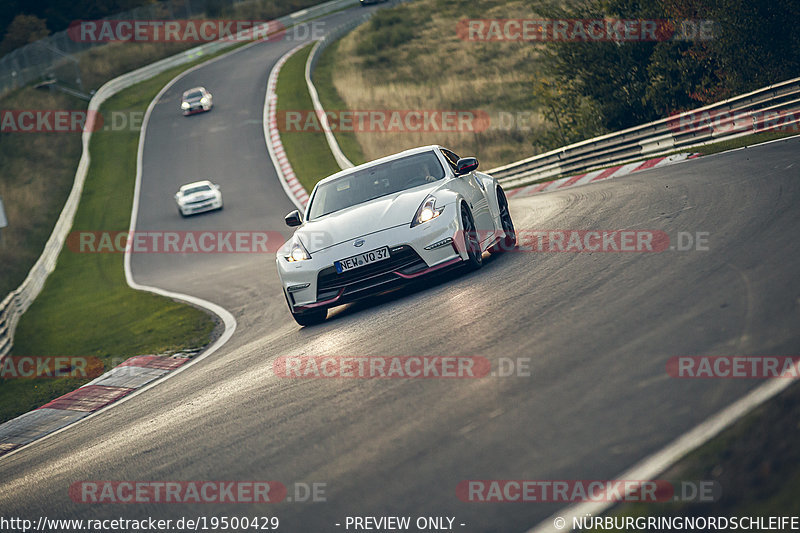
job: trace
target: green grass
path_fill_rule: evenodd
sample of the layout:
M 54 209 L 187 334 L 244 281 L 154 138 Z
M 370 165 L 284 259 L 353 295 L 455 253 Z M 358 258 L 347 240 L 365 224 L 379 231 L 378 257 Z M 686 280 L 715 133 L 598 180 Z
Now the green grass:
M 309 191 L 320 180 L 340 170 L 332 154 L 322 131 L 311 129 L 305 131 L 281 131 L 280 137 L 288 158 L 299 181 Z M 276 89 L 278 115 L 285 111 L 298 111 L 313 114 L 313 106 L 305 80 L 305 63 L 313 45 L 308 45 L 294 54 L 284 65 L 280 72 Z
M 338 110 L 346 110 L 347 106 L 335 88 L 333 82 L 333 73 L 335 66 L 335 61 L 339 46 L 339 41 L 336 41 L 323 51 L 312 74 L 312 79 L 318 92 L 320 101 L 325 111 Z M 342 151 L 351 162 L 356 165 L 367 162 L 362 149 L 353 131 L 334 131 L 334 135 Z
M 721 494 L 717 501 L 704 503 L 678 502 L 623 504 L 611 510 L 608 516 L 785 516 L 797 513 L 797 496 L 800 492 L 800 448 L 796 445 L 800 438 L 800 387 L 794 385 L 758 408 L 713 439 L 680 461 L 658 479 L 694 481 L 716 481 L 721 486 Z
M 171 352 L 202 347 L 207 344 L 214 325 L 212 318 L 201 310 L 154 294 L 131 290 L 124 281 L 123 254 L 78 254 L 65 247 L 59 257 L 57 267 L 48 279 L 42 292 L 22 318 L 17 329 L 12 356 L 90 356 L 100 358 L 107 370 L 130 356 Z M 92 160 L 72 231 L 91 230 L 128 231 L 135 179 L 139 131 L 100 131 L 93 134 L 90 147 Z M 85 383 L 89 379 L 60 378 L 7 380 L 0 381 L 0 423 L 37 407 Z M 170 80 L 197 62 L 170 70 L 120 93 L 106 102 L 99 111 L 106 117 L 115 112 L 143 112 L 160 89 Z
M 728 140 L 725 140 L 711 144 L 690 148 L 695 151 L 704 155 L 708 155 L 757 144 L 787 137 L 798 135 L 799 131 L 795 129 L 790 131 L 776 131 L 764 132 L 740 137 Z

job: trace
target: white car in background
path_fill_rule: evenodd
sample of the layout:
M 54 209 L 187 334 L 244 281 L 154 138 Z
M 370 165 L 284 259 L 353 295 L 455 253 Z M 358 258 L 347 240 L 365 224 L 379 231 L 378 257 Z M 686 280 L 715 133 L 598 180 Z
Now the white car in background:
M 184 116 L 190 115 L 196 113 L 208 111 L 213 107 L 213 99 L 211 94 L 203 87 L 195 87 L 184 92 L 181 101 L 181 109 Z
M 440 146 L 428 146 L 410 150 L 339 172 L 319 182 L 314 188 L 303 214 L 296 210 L 286 216 L 286 223 L 291 227 L 299 226 L 294 235 L 276 254 L 277 268 L 288 305 L 295 320 L 303 326 L 324 321 L 329 308 L 370 295 L 384 292 L 395 286 L 436 271 L 459 264 L 475 269 L 481 268 L 483 251 L 499 252 L 516 247 L 516 235 L 503 189 L 493 177 L 476 171 L 479 162 L 475 157 L 462 158 Z
M 219 210 L 223 208 L 223 203 L 222 194 L 219 185 L 215 184 L 208 180 L 204 180 L 182 185 L 174 197 L 177 204 L 178 210 L 182 217 L 198 213 L 214 210 Z

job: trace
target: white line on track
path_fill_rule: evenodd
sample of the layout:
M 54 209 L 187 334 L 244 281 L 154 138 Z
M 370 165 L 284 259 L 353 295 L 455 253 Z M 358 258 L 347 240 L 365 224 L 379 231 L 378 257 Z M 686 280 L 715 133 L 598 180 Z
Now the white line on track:
M 654 479 L 688 454 L 703 445 L 757 407 L 775 396 L 794 383 L 790 377 L 781 377 L 768 381 L 679 437 L 660 450 L 644 459 L 626 471 L 617 476 L 616 480 L 632 480 L 645 481 Z M 587 515 L 598 516 L 617 503 L 616 501 L 578 503 L 567 507 L 555 513 L 531 529 L 526 533 L 561 533 L 572 530 L 573 518 L 582 517 Z M 565 518 L 567 526 L 558 529 L 553 522 L 558 518 Z M 758 146 L 800 137 L 792 136 L 753 145 Z M 743 149 L 743 147 L 712 155 L 712 156 Z
M 645 481 L 653 479 L 687 454 L 704 444 L 759 405 L 773 397 L 795 382 L 792 378 L 785 377 L 772 379 L 741 398 L 681 436 L 659 451 L 651 455 L 618 476 L 616 480 L 632 480 Z M 576 503 L 559 511 L 528 531 L 528 533 L 561 533 L 571 530 L 572 518 L 589 515 L 598 516 L 617 503 L 616 501 Z M 567 526 L 561 529 L 555 527 L 554 520 L 558 517 L 565 518 Z

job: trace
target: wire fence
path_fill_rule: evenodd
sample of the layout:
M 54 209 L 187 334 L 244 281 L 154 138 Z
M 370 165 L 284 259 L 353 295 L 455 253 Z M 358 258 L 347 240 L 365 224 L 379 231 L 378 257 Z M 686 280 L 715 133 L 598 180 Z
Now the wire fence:
M 108 43 L 76 39 L 68 30 L 63 30 L 42 39 L 21 47 L 0 58 L 0 96 L 29 84 L 54 79 L 58 80 L 83 92 L 87 92 L 81 79 L 79 64 L 79 54 Z M 180 20 L 216 17 L 247 5 L 258 5 L 260 0 L 166 0 L 166 1 L 149 4 L 124 12 L 115 14 L 100 20 Z

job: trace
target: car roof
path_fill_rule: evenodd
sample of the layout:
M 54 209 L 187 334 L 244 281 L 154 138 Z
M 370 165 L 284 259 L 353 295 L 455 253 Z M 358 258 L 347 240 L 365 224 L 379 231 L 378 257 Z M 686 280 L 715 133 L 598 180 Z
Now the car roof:
M 185 96 L 190 93 L 193 92 L 198 91 L 203 92 L 207 92 L 207 90 L 203 87 L 202 86 L 198 86 L 184 91 L 183 96 Z
M 205 185 L 212 187 L 213 187 L 213 183 L 209 180 L 201 180 L 199 181 L 186 184 L 185 184 L 180 187 L 180 191 L 183 191 L 187 189 Z
M 345 169 L 321 180 L 317 184 L 317 186 L 336 179 L 355 171 L 398 159 L 411 155 L 422 153 L 436 149 L 443 149 L 443 147 L 439 145 L 429 145 L 410 149 L 404 151 L 367 162 L 349 169 Z

